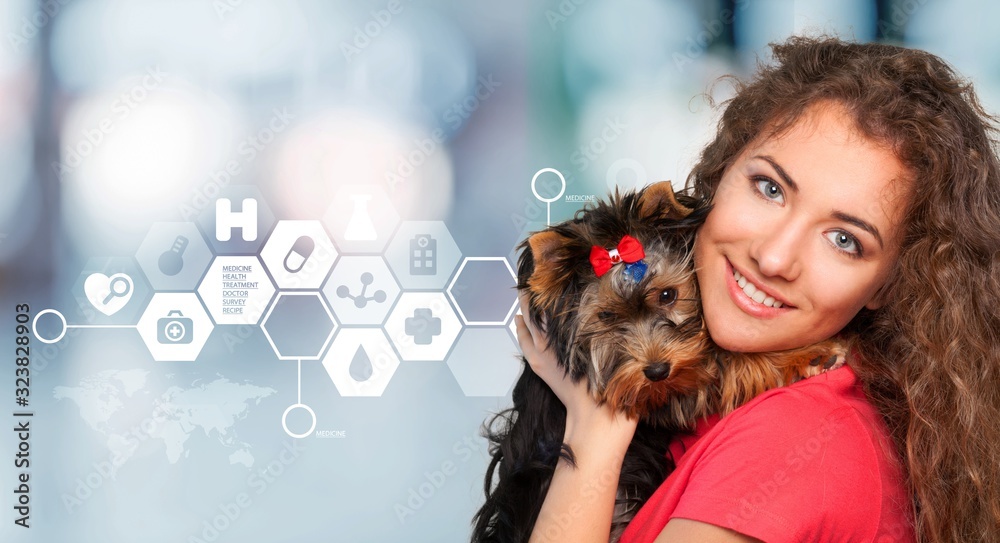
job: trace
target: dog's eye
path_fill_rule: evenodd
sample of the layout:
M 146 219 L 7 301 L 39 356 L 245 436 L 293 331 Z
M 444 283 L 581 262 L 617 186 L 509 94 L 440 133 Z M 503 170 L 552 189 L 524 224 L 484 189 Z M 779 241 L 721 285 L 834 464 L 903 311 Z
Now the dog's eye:
M 613 312 L 609 311 L 602 311 L 597 314 L 599 320 L 606 323 L 613 320 L 615 316 Z
M 660 293 L 659 299 L 659 303 L 663 305 L 672 305 L 676 301 L 677 297 L 677 289 L 666 289 Z

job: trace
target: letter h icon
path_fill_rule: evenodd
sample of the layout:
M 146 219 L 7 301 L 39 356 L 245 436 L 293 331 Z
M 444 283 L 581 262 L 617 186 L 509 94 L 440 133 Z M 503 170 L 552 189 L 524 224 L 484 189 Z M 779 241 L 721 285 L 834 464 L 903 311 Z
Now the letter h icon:
M 258 202 L 252 198 L 246 198 L 242 200 L 242 210 L 238 212 L 232 212 L 232 202 L 227 198 L 216 199 L 216 240 L 221 241 L 230 241 L 233 228 L 241 228 L 243 241 L 255 241 L 257 237 L 257 212 Z

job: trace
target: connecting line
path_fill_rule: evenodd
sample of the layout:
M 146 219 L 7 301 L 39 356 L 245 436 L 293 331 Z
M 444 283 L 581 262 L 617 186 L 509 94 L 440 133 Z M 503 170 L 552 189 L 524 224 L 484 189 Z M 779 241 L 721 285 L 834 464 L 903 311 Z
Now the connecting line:
M 301 366 L 302 360 L 300 359 L 297 361 L 298 365 L 298 396 L 297 403 L 301 405 Z
M 67 324 L 64 328 L 106 328 L 110 329 L 119 328 L 137 328 L 137 325 L 91 325 L 71 324 Z

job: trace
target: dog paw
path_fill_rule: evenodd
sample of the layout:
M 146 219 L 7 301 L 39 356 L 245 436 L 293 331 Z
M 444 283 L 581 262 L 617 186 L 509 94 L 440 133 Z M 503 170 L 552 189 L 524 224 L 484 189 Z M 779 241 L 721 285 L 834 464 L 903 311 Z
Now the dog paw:
M 818 374 L 837 369 L 843 366 L 846 362 L 846 353 L 833 353 L 826 355 L 820 355 L 815 357 L 810 361 L 810 365 L 814 370 L 813 374 Z
M 790 369 L 793 375 L 786 374 L 786 382 L 793 382 L 837 369 L 845 365 L 849 348 L 847 343 L 837 340 L 828 340 L 806 348 L 798 353 L 797 360 Z

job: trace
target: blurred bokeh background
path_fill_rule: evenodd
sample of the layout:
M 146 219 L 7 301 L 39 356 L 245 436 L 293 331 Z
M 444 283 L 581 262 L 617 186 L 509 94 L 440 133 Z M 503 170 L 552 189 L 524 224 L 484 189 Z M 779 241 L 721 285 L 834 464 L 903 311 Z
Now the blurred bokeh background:
M 156 362 L 133 327 L 143 307 L 117 320 L 97 318 L 80 294 L 82 279 L 96 271 L 135 270 L 137 305 L 153 295 L 134 260 L 155 223 L 196 222 L 222 187 L 253 186 L 276 220 L 327 220 L 344 186 L 377 186 L 402 221 L 442 221 L 462 257 L 515 258 L 514 247 L 528 232 L 572 215 L 584 202 L 609 190 L 671 178 L 679 187 L 714 127 L 707 96 L 726 99 L 724 74 L 747 75 L 768 56 L 767 44 L 795 33 L 827 33 L 863 41 L 883 41 L 924 48 L 942 56 L 973 81 L 989 111 L 1000 106 L 1000 34 L 982 22 L 998 20 L 1000 7 L 985 0 L 574 0 L 514 1 L 6 0 L 0 6 L 0 268 L 0 344 L 14 344 L 15 303 L 60 310 L 70 324 L 124 324 L 125 328 L 73 329 L 56 345 L 32 344 L 31 529 L 14 526 L 13 457 L 17 444 L 9 432 L 2 439 L 2 541 L 464 541 L 481 498 L 486 459 L 478 425 L 509 402 L 509 388 L 516 349 L 506 326 L 463 327 L 448 361 L 402 362 L 381 396 L 362 398 L 341 394 L 320 362 L 303 362 L 300 385 L 295 362 L 279 361 L 258 326 L 216 326 L 195 362 Z M 510 304 L 512 290 L 492 270 L 480 280 L 455 281 L 473 305 Z M 282 414 L 298 397 L 316 412 L 316 432 L 297 441 L 282 431 Z M 148 425 L 162 403 L 183 407 L 172 437 Z M 5 361 L 9 376 L 0 402 L 14 410 L 14 365 Z M 533 195 L 531 179 L 542 168 L 557 168 L 566 179 L 562 186 L 552 172 L 540 175 Z

